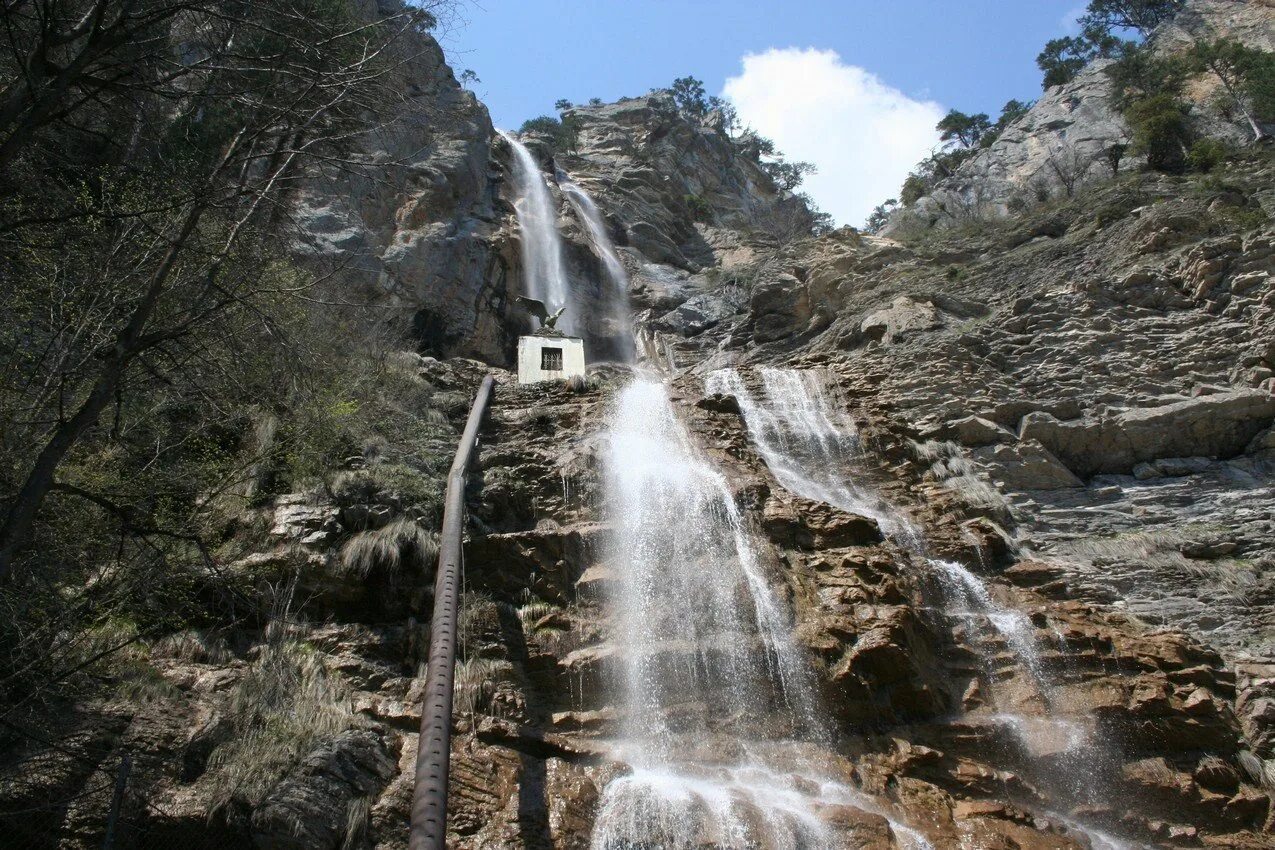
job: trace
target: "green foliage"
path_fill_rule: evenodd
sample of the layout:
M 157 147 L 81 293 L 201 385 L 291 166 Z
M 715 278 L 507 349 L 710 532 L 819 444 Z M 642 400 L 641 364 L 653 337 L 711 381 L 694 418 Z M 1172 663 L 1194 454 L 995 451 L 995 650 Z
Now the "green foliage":
M 1182 0 L 1091 0 L 1085 12 L 1078 20 L 1081 34 L 1049 40 L 1037 58 L 1037 64 L 1043 73 L 1042 87 L 1047 88 L 1069 82 L 1086 66 L 1095 59 L 1119 57 L 1137 47 L 1136 42 L 1119 37 L 1118 33 L 1134 31 L 1145 37 L 1158 25 L 1172 17 L 1183 5 Z
M 889 221 L 891 216 L 899 207 L 899 200 L 892 198 L 875 207 L 865 223 L 865 228 L 868 233 L 875 234 L 880 232 Z
M 1125 115 L 1130 125 L 1133 142 L 1130 149 L 1135 153 L 1146 156 L 1148 165 L 1154 169 L 1174 173 L 1182 171 L 1186 164 L 1187 146 L 1191 136 L 1187 110 L 1177 99 L 1168 94 L 1160 94 L 1139 100 L 1126 108 Z
M 905 207 L 911 206 L 922 197 L 928 193 L 930 187 L 925 179 L 917 173 L 911 173 L 905 180 L 900 193 L 900 200 Z
M 1112 81 L 1114 102 L 1123 112 L 1132 104 L 1140 100 L 1161 96 L 1176 98 L 1181 94 L 1190 71 L 1190 65 L 1178 57 L 1159 54 L 1151 46 L 1135 45 L 1124 50 L 1119 60 L 1111 64 L 1106 71 Z
M 941 134 L 941 140 L 948 143 L 958 145 L 963 148 L 973 148 L 978 147 L 984 135 L 991 130 L 992 124 L 987 114 L 981 113 L 969 115 L 954 109 L 936 124 L 936 128 Z
M 703 82 L 691 76 L 675 79 L 670 88 L 674 103 L 679 111 L 684 115 L 691 117 L 701 118 L 707 115 L 709 107 Z
M 806 176 L 817 173 L 817 168 L 814 164 L 806 162 L 789 162 L 780 157 L 772 161 L 762 163 L 762 167 L 771 177 L 779 188 L 786 191 L 794 190 L 803 182 Z
M 1004 105 L 993 129 L 993 138 L 997 137 L 1010 125 L 1026 114 L 1034 106 L 1035 101 L 1022 102 L 1016 99 L 1011 99 Z
M 1229 147 L 1217 139 L 1205 138 L 1194 142 L 1187 154 L 1187 163 L 1191 170 L 1207 174 L 1227 159 L 1231 154 Z
M 1093 58 L 1093 52 L 1089 44 L 1082 38 L 1068 36 L 1049 40 L 1036 60 L 1038 66 L 1043 73 L 1042 87 L 1047 89 L 1070 82 Z
M 551 150 L 556 154 L 570 155 L 577 152 L 579 144 L 579 135 L 583 124 L 577 115 L 565 115 L 561 119 L 550 116 L 539 116 L 525 121 L 518 130 L 520 134 L 534 133 L 547 136 Z
M 1118 176 L 1121 163 L 1129 149 L 1129 144 L 1118 142 L 1112 144 L 1105 149 L 1103 153 L 1103 158 L 1112 173 L 1113 178 Z
M 1109 32 L 1113 30 L 1135 30 L 1145 37 L 1158 26 L 1172 18 L 1185 4 L 1185 0 L 1091 0 L 1079 21 L 1083 30 L 1097 30 Z
M 573 103 L 567 99 L 560 99 L 555 102 L 554 107 L 557 111 L 562 112 L 570 109 L 573 107 Z
M 1050 40 L 1037 58 L 1037 64 L 1043 73 L 1042 87 L 1047 88 L 1068 83 L 1089 63 L 1098 58 L 1108 58 L 1117 55 L 1128 43 L 1115 37 L 1106 29 L 1089 27 L 1082 29 L 1081 35 L 1062 37 Z
M 1113 84 L 1113 99 L 1130 126 L 1131 136 L 1130 152 L 1145 156 L 1150 168 L 1173 173 L 1185 169 L 1191 136 L 1188 106 L 1179 99 L 1190 71 L 1190 64 L 1179 57 L 1160 55 L 1147 45 L 1130 46 L 1107 70 Z M 1112 168 L 1114 174 L 1125 151 L 1120 151 Z M 1108 161 L 1110 165 L 1116 153 L 1111 152 Z
M 1249 47 L 1234 39 L 1219 39 L 1194 43 L 1190 58 L 1191 69 L 1198 72 L 1211 72 L 1219 80 L 1234 103 L 1250 122 L 1255 136 L 1260 139 L 1264 134 L 1260 124 L 1275 120 L 1275 54 Z
M 712 217 L 712 207 L 703 197 L 697 194 L 685 194 L 684 201 L 693 219 L 697 221 L 706 222 L 710 221 Z

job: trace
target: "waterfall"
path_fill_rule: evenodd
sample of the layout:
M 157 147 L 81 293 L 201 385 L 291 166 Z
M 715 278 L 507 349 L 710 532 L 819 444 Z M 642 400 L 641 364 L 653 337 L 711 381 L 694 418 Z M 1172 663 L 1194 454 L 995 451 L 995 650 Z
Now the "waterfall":
M 566 311 L 556 326 L 568 334 L 576 334 L 578 319 L 564 267 L 562 243 L 557 224 L 557 208 L 540 167 L 528 148 L 506 131 L 499 131 L 513 151 L 513 173 L 518 197 L 514 204 L 521 233 L 521 249 L 525 294 L 543 302 L 551 312 L 565 307 Z
M 627 273 L 610 236 L 600 211 L 590 194 L 563 171 L 558 171 L 559 186 L 585 227 L 595 254 L 601 259 L 607 278 L 605 291 L 606 317 L 614 326 L 607 335 L 621 341 L 620 360 L 631 363 L 634 358 L 634 332 L 629 302 L 629 281 Z
M 969 620 L 982 617 L 1008 642 L 1048 706 L 1051 692 L 1039 658 L 1032 624 L 1026 614 L 1001 606 L 992 596 L 986 583 L 962 564 L 929 556 L 919 529 L 902 511 L 876 494 L 856 485 L 848 475 L 860 450 L 853 422 L 841 419 L 829 403 L 818 373 L 807 371 L 765 368 L 760 370 L 762 397 L 755 396 L 737 370 L 725 369 L 711 373 L 706 380 L 706 393 L 733 395 L 739 403 L 751 441 L 779 483 L 793 494 L 876 519 L 884 534 L 925 561 L 942 590 L 948 616 Z M 1089 733 L 1075 721 L 1052 713 L 1045 718 L 1032 718 L 1010 713 L 997 713 L 990 719 L 1010 728 L 1029 748 L 1036 747 L 1071 754 L 1081 769 L 1091 762 Z M 1065 820 L 1069 827 L 1088 836 L 1095 849 L 1124 850 L 1130 845 L 1073 820 Z M 1081 787 L 1060 787 L 1066 783 L 1080 786 L 1079 776 L 1058 776 L 1052 784 L 1073 800 L 1089 796 Z M 1078 769 L 1063 772 L 1080 774 Z
M 662 383 L 639 376 L 618 395 L 609 427 L 605 463 L 609 519 L 614 529 L 611 554 L 618 582 L 610 604 L 621 716 L 618 755 L 633 771 L 610 782 L 603 791 L 592 839 L 595 850 L 648 847 L 691 850 L 708 844 L 726 848 L 830 848 L 836 845 L 821 811 L 846 804 L 873 809 L 855 790 L 821 773 L 816 755 L 828 741 L 817 720 L 811 672 L 793 641 L 791 620 L 765 578 L 753 541 L 723 475 L 699 457 Z
M 845 511 L 874 518 L 886 536 L 925 559 L 947 598 L 948 614 L 960 617 L 983 616 L 1011 644 L 1045 696 L 1046 688 L 1031 623 L 1025 615 L 997 604 L 982 579 L 959 563 L 928 557 L 920 530 L 904 513 L 876 494 L 859 487 L 846 474 L 859 452 L 857 435 L 852 422 L 840 419 L 829 402 L 818 373 L 788 369 L 762 368 L 760 372 L 764 402 L 754 396 L 737 370 L 724 368 L 708 375 L 705 392 L 733 395 L 739 403 L 751 440 L 781 485 L 798 496 L 830 504 Z
M 913 525 L 883 499 L 856 486 L 843 472 L 858 452 L 858 438 L 852 422 L 837 422 L 816 374 L 810 372 L 765 368 L 760 371 L 766 403 L 755 398 L 736 369 L 722 369 L 708 375 L 706 393 L 735 396 L 743 412 L 751 440 L 780 484 L 798 496 L 830 504 L 839 509 L 875 519 L 885 534 L 900 541 L 920 541 L 920 535 Z

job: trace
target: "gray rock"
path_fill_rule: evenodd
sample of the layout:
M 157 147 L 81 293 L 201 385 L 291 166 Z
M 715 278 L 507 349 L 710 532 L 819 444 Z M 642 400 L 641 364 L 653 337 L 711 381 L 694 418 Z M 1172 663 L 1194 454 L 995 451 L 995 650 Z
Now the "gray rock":
M 285 540 L 293 540 L 308 546 L 322 547 L 334 542 L 341 532 L 340 510 L 333 505 L 324 503 L 313 504 L 302 494 L 290 494 L 277 498 L 275 505 L 271 535 Z
M 763 281 L 754 287 L 749 306 L 750 318 L 754 326 L 754 338 L 759 342 L 773 341 L 804 330 L 812 317 L 811 304 L 807 285 L 794 276 L 784 274 Z
M 971 416 L 946 423 L 933 437 L 940 439 L 952 439 L 968 447 L 979 447 L 993 444 L 1014 442 L 1017 438 L 1013 433 L 992 421 L 978 416 Z
M 975 450 L 971 455 L 990 470 L 994 479 L 1010 489 L 1024 491 L 1056 490 L 1070 488 L 1083 487 L 1083 482 L 1037 441 L 1032 439 L 1024 439 L 1012 445 L 996 445 Z
M 367 730 L 349 730 L 326 742 L 312 752 L 276 786 L 253 813 L 251 823 L 257 846 L 271 850 L 337 850 L 345 838 L 352 808 L 364 801 L 369 805 L 397 771 L 396 759 L 390 753 L 385 734 Z
M 1255 436 L 1269 427 L 1275 415 L 1275 397 L 1261 390 L 1243 390 L 1199 397 L 1157 407 L 1133 410 L 1118 415 L 1062 422 L 1045 413 L 1033 413 L 1023 418 L 1019 431 L 1020 438 L 1038 440 L 1076 474 L 1086 478 L 1096 474 L 1129 472 L 1136 464 L 1161 458 L 1205 457 L 1225 459 L 1242 453 Z
M 1097 60 L 1082 71 L 1069 83 L 1048 89 L 1025 115 L 1011 124 L 991 146 L 978 152 L 912 207 L 896 214 L 883 233 L 891 236 L 919 223 L 930 226 L 1009 215 L 1018 205 L 1031 206 L 1043 198 L 1071 195 L 1078 187 L 1112 178 L 1103 154 L 1114 144 L 1128 144 L 1130 132 L 1123 118 L 1112 106 L 1110 80 L 1106 70 L 1112 60 Z M 1195 38 L 1231 37 L 1260 50 L 1272 50 L 1275 10 L 1269 3 L 1240 0 L 1191 0 L 1177 20 L 1154 33 L 1153 42 L 1166 52 L 1180 51 Z M 1187 91 L 1193 103 L 1192 118 L 1197 133 L 1237 143 L 1251 141 L 1252 133 L 1242 121 L 1219 110 L 1217 104 L 1226 102 L 1217 80 L 1206 74 Z M 1136 167 L 1137 161 L 1129 156 L 1121 168 Z
M 898 342 L 910 335 L 943 327 L 945 323 L 942 312 L 930 301 L 917 300 L 909 296 L 898 296 L 888 307 L 874 311 L 863 319 L 860 326 L 861 333 L 869 339 L 890 343 Z

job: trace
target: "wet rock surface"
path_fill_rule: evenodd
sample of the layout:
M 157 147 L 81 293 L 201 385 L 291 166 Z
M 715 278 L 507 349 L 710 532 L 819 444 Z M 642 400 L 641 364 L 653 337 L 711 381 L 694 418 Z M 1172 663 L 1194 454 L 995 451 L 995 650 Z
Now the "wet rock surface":
M 1275 774 L 1275 308 L 1275 232 L 1268 223 L 1275 169 L 1268 155 L 1243 160 L 1216 185 L 1141 174 L 1000 227 L 910 245 L 842 230 L 818 239 L 780 239 L 784 217 L 805 216 L 732 143 L 668 114 L 659 97 L 575 110 L 584 124 L 579 151 L 554 163 L 595 194 L 628 271 L 648 369 L 662 368 L 693 448 L 722 474 L 813 676 L 830 737 L 799 755 L 863 797 L 820 803 L 819 816 L 846 846 L 915 848 L 909 828 L 937 847 L 1091 848 L 1113 833 L 1134 846 L 1269 847 Z M 404 189 L 325 219 L 323 198 L 303 201 L 314 230 L 334 233 L 324 251 L 376 259 L 367 270 L 449 335 L 438 350 L 481 354 L 489 363 L 412 356 L 422 379 L 456 402 L 445 412 L 453 438 L 483 372 L 499 378 L 466 496 L 465 582 L 453 741 L 449 845 L 459 848 L 587 848 L 606 785 L 630 772 L 614 746 L 626 719 L 615 697 L 615 588 L 626 562 L 613 546 L 602 465 L 606 421 L 632 369 L 595 364 L 587 382 L 520 387 L 500 366 L 523 320 L 502 300 L 518 271 L 512 209 L 486 117 L 439 66 L 427 74 L 455 123 L 432 137 Z M 292 693 L 315 692 L 320 733 L 289 738 L 285 768 L 257 795 L 224 791 L 225 747 L 278 637 L 269 627 L 150 649 L 161 680 L 151 701 L 81 707 L 63 733 L 144 753 L 158 765 L 137 788 L 166 847 L 209 835 L 231 846 L 406 848 L 434 567 L 410 558 L 357 571 L 342 558 L 347 542 L 398 517 L 394 500 L 299 492 L 252 509 L 230 570 L 250 583 L 291 588 Z M 734 365 L 756 393 L 759 368 L 813 371 L 854 444 L 835 471 L 876 496 L 856 512 L 793 493 L 762 457 L 736 395 L 707 391 L 707 374 Z M 74 793 L 102 770 L 48 752 L 37 775 L 5 786 L 6 801 Z M 986 588 L 986 600 L 957 594 L 936 560 L 956 562 Z M 91 815 L 65 813 L 66 846 L 96 846 Z M 562 206 L 573 274 L 598 267 Z M 684 742 L 710 766 L 724 737 Z M 678 635 L 661 663 L 683 663 L 691 640 Z M 711 717 L 713 706 L 684 704 L 682 717 Z M 918 529 L 919 543 L 890 525 L 901 516 Z M 86 792 L 83 811 L 102 809 L 104 791 Z

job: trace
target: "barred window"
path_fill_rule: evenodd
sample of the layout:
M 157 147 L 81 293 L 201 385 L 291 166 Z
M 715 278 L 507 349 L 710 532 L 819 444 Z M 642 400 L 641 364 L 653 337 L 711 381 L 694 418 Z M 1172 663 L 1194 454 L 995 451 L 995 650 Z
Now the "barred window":
M 563 368 L 563 349 L 547 347 L 541 349 L 541 369 L 544 371 L 561 371 Z

